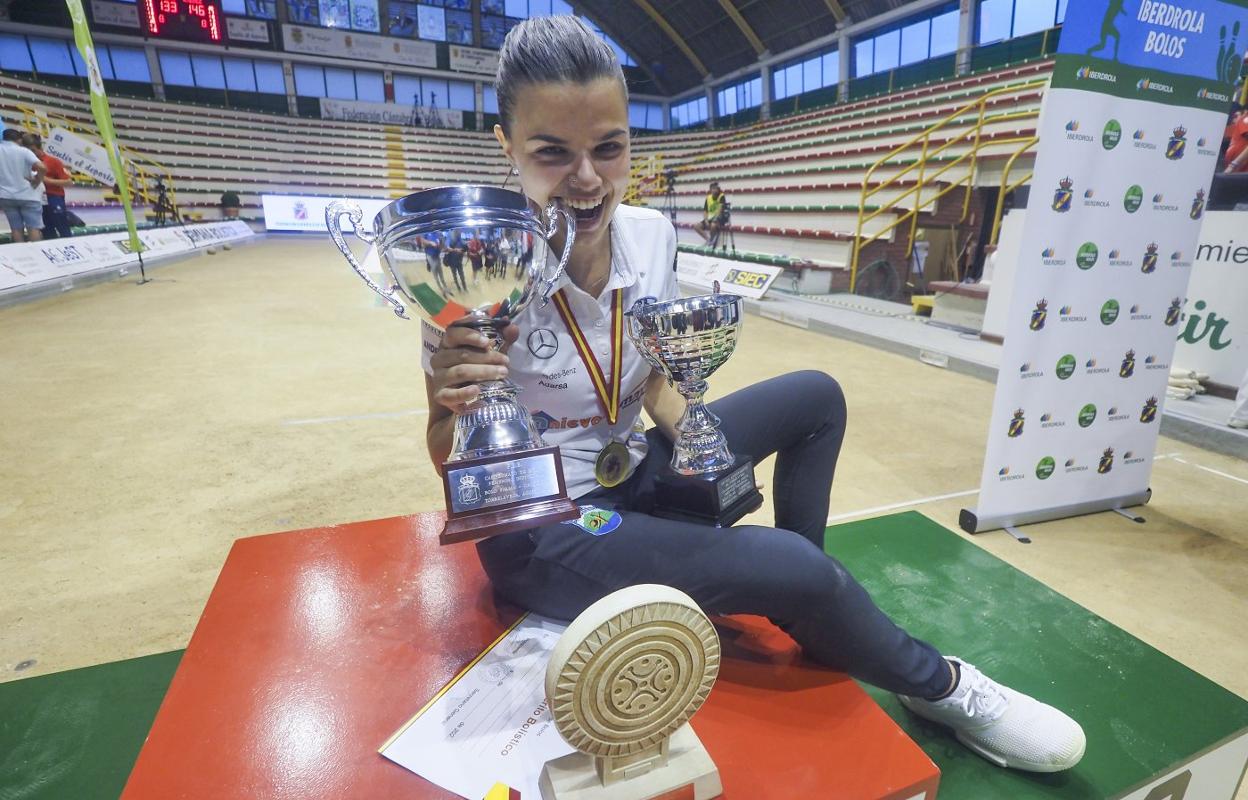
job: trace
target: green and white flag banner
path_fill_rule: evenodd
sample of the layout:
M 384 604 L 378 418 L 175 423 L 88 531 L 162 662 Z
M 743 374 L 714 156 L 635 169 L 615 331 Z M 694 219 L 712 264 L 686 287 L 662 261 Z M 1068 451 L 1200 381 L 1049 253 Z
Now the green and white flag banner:
M 1243 3 L 1212 0 L 1160 3 L 1143 0 L 1090 0 L 1070 6 L 1054 71 L 1039 122 L 1039 145 L 1014 281 L 977 508 L 962 510 L 961 527 L 973 533 L 1147 502 L 1160 417 L 1210 182 L 1214 171 L 1233 88 L 1219 77 L 1228 60 L 1227 36 L 1248 39 L 1248 10 Z
M 129 243 L 134 252 L 141 252 L 143 247 L 138 235 L 131 203 L 131 196 L 126 171 L 116 138 L 102 76 L 95 53 L 92 39 L 81 0 L 65 0 L 73 23 L 75 43 L 87 69 L 92 112 L 117 185 L 123 206 L 126 223 L 130 235 Z

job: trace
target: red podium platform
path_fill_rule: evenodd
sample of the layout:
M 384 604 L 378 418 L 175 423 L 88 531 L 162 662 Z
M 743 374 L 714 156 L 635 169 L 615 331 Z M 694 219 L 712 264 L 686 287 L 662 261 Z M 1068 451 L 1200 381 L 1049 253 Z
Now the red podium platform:
M 233 546 L 122 795 L 123 800 L 310 800 L 314 798 L 453 798 L 451 794 L 380 756 L 376 749 L 451 678 L 520 615 L 517 609 L 497 605 L 471 545 L 438 546 L 442 514 L 420 515 L 240 539 Z M 725 656 L 717 684 L 692 724 L 718 766 L 729 800 L 756 800 L 805 798 L 934 800 L 939 777 L 936 766 L 850 678 L 800 661 L 792 641 L 764 620 L 736 617 L 719 621 Z

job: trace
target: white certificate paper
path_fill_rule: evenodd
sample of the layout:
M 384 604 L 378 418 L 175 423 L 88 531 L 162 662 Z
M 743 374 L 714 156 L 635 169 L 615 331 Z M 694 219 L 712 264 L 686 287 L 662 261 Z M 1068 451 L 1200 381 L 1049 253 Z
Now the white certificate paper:
M 440 786 L 470 800 L 480 800 L 498 782 L 520 791 L 522 800 L 538 800 L 540 771 L 546 762 L 574 751 L 557 732 L 546 704 L 544 678 L 551 652 L 566 625 L 529 613 L 518 622 L 449 683 L 379 750 L 382 755 Z

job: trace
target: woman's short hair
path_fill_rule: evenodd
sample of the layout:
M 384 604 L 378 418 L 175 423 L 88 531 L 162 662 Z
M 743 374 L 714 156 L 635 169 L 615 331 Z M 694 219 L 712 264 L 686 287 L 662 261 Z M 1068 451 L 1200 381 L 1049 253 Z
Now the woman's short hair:
M 627 98 L 627 85 L 617 57 L 613 49 L 578 17 L 566 15 L 527 18 L 508 32 L 501 49 L 495 83 L 498 108 L 503 130 L 507 131 L 513 116 L 516 97 L 521 88 L 528 85 L 555 82 L 587 83 L 602 78 L 613 78 L 618 80 Z

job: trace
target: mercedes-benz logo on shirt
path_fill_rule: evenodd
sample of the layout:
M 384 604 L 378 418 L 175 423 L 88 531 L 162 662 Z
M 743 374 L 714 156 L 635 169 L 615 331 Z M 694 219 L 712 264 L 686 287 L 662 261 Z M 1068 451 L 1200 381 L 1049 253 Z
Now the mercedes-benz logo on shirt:
M 558 352 L 558 340 L 553 330 L 545 328 L 538 328 L 531 332 L 527 338 L 527 346 L 530 352 L 534 357 L 545 360 L 552 358 Z

